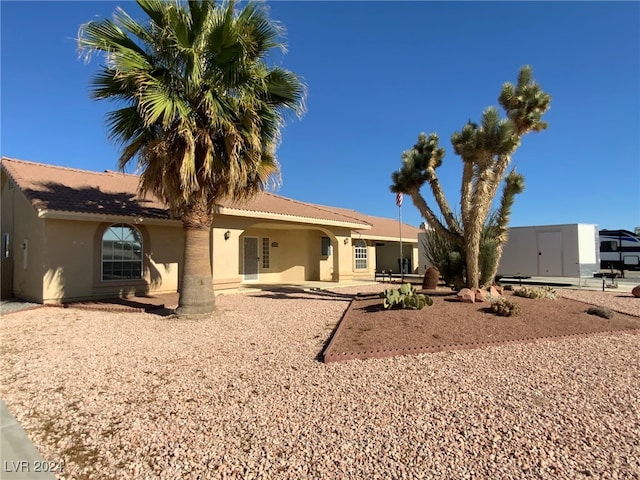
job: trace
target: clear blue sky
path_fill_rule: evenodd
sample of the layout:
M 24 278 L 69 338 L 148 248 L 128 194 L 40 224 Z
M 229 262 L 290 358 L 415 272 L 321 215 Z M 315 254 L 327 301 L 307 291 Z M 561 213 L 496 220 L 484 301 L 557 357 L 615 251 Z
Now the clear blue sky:
M 308 85 L 307 114 L 303 119 L 288 122 L 278 154 L 284 183 L 278 193 L 299 200 L 354 209 L 367 214 L 397 218 L 398 210 L 389 189 L 390 173 L 400 167 L 400 154 L 414 144 L 420 131 L 438 133 L 448 153 L 438 173 L 451 205 L 459 205 L 461 161 L 452 151 L 449 136 L 469 119 L 478 121 L 484 108 L 496 104 L 502 83 L 515 80 L 520 66 L 531 64 L 537 81 L 553 98 L 546 131 L 525 137 L 512 162 L 526 178 L 526 191 L 516 199 L 511 224 L 515 226 L 566 223 L 597 223 L 602 228 L 633 228 L 640 225 L 640 2 L 270 2 L 271 16 L 287 27 L 288 55 L 274 59 L 303 77 Z M 119 151 L 107 141 L 104 114 L 114 106 L 89 99 L 88 83 L 100 62 L 95 58 L 88 66 L 78 58 L 75 41 L 79 25 L 97 16 L 109 18 L 118 3 L 139 18 L 137 6 L 131 2 L 1 2 L 1 152 L 3 156 L 99 171 L 115 168 Z M 417 226 L 422 219 L 407 197 L 402 212 L 404 221 Z M 429 203 L 434 203 L 427 187 L 422 192 Z

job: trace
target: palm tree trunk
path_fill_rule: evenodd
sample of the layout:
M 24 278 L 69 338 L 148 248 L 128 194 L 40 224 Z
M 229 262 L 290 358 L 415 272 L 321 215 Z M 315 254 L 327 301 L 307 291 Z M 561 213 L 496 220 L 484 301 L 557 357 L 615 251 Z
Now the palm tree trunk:
M 179 300 L 179 306 L 176 312 L 179 316 L 203 315 L 212 313 L 215 309 L 215 301 L 212 274 L 210 264 L 210 242 L 211 222 L 206 223 L 193 222 L 183 219 L 184 237 L 184 257 L 182 269 L 182 279 Z

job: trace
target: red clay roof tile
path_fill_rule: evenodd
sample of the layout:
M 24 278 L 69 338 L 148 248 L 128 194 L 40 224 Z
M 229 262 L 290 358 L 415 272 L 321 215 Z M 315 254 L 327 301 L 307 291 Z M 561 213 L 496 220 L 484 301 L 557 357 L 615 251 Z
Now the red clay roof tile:
M 111 171 L 95 172 L 7 158 L 2 157 L 2 167 L 29 200 L 36 209 L 46 209 L 55 211 L 89 213 L 162 219 L 170 219 L 168 209 L 160 200 L 151 195 L 141 198 L 137 192 L 139 176 Z M 396 237 L 398 233 L 398 224 L 396 220 L 368 216 L 352 210 L 302 202 L 265 191 L 249 201 L 242 204 L 231 202 L 220 202 L 220 206 L 231 210 L 229 214 L 236 210 L 250 212 L 276 214 L 290 217 L 305 218 L 343 223 L 362 226 L 360 233 L 367 236 Z M 418 229 L 409 225 L 403 224 L 403 235 L 407 238 L 417 238 Z

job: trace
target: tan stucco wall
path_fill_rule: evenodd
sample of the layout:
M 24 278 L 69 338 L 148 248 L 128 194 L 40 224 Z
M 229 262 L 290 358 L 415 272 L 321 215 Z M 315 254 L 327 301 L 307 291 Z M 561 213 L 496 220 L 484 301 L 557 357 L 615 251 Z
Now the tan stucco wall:
M 9 186 L 9 178 L 2 171 L 2 191 L 1 195 L 2 205 L 2 233 L 10 233 L 10 255 L 13 260 L 13 292 L 16 297 L 34 301 L 41 302 L 43 297 L 44 232 L 43 220 L 38 219 L 35 210 L 19 189 Z
M 48 303 L 114 296 L 123 296 L 139 294 L 176 292 L 178 287 L 178 265 L 181 260 L 182 250 L 182 229 L 178 227 L 149 225 L 134 225 L 143 235 L 143 280 L 103 281 L 101 277 L 101 243 L 102 235 L 110 223 L 47 219 L 44 223 L 46 239 L 45 250 L 43 301 Z
M 350 229 L 325 227 L 274 221 L 267 221 L 243 217 L 233 217 L 220 215 L 215 218 L 212 238 L 214 290 L 239 287 L 244 281 L 244 237 L 257 237 L 260 257 L 258 283 L 290 283 L 319 280 L 328 281 L 337 281 L 344 276 L 337 273 L 345 271 L 344 278 L 353 278 L 351 245 L 344 245 L 344 238 L 350 236 Z M 270 252 L 270 264 L 268 269 L 262 266 L 262 238 L 269 238 Z M 332 255 L 327 257 L 321 256 L 321 239 L 324 235 L 332 239 Z M 224 240 L 224 234 L 229 231 L 229 240 Z M 275 242 L 277 247 L 270 246 Z
M 179 289 L 179 267 L 183 253 L 183 236 L 181 226 L 140 223 L 137 227 L 144 236 L 144 279 L 136 281 L 106 282 L 101 280 L 101 235 L 110 223 L 86 220 L 39 219 L 36 211 L 17 188 L 8 189 L 7 175 L 2 173 L 2 231 L 11 233 L 11 253 L 14 258 L 14 290 L 17 295 L 27 299 L 52 303 L 118 295 L 173 292 Z M 214 219 L 211 243 L 213 280 L 215 290 L 238 287 L 243 283 L 243 239 L 249 235 L 258 239 L 259 256 L 262 257 L 262 238 L 269 238 L 270 264 L 266 269 L 259 260 L 259 283 L 282 283 L 312 281 L 346 281 L 357 278 L 372 278 L 376 269 L 376 249 L 374 240 L 367 240 L 368 265 L 366 269 L 355 269 L 354 246 L 351 229 L 281 221 L 217 215 Z M 332 245 L 331 255 L 321 256 L 322 237 L 330 237 Z M 26 268 L 23 268 L 25 249 L 20 247 L 26 241 Z M 225 232 L 229 232 L 229 239 L 225 240 Z

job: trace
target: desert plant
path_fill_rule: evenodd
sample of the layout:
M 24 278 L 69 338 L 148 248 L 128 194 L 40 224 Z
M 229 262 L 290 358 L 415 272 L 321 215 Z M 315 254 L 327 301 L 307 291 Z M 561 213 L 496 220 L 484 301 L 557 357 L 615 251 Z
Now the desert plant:
M 507 116 L 501 119 L 497 108 L 491 107 L 483 111 L 480 125 L 469 120 L 459 131 L 450 136 L 454 152 L 463 160 L 462 184 L 460 202 L 461 219 L 456 218 L 446 198 L 436 171 L 443 163 L 445 151 L 439 144 L 438 134 L 420 134 L 416 144 L 402 154 L 402 167 L 393 173 L 391 192 L 408 194 L 428 225 L 440 234 L 464 249 L 466 265 L 466 287 L 477 288 L 481 285 L 481 268 L 491 268 L 491 264 L 482 265 L 480 258 L 482 239 L 482 228 L 490 212 L 500 185 L 504 185 L 498 209 L 497 223 L 493 238 L 495 244 L 496 260 L 492 265 L 496 267 L 508 235 L 507 227 L 515 196 L 524 191 L 524 177 L 513 170 L 507 174 L 513 155 L 520 145 L 523 137 L 529 133 L 543 131 L 548 125 L 541 119 L 549 108 L 551 99 L 533 79 L 531 67 L 525 66 L 520 70 L 516 84 L 504 83 L 498 100 Z M 420 192 L 425 183 L 429 186 L 445 221 L 440 220 Z M 487 277 L 495 276 L 495 267 L 487 271 Z
M 428 289 L 433 290 L 437 288 L 439 282 L 440 274 L 439 269 L 434 266 L 430 266 L 426 271 L 423 280 L 422 289 Z
M 446 284 L 452 287 L 458 291 L 466 285 L 466 259 L 463 247 L 443 235 L 438 230 L 427 229 L 421 240 L 426 259 L 431 264 L 439 269 Z M 481 236 L 479 264 L 481 265 L 481 285 L 489 285 L 492 281 L 491 272 L 495 272 L 495 265 L 498 261 L 497 246 L 495 239 L 498 215 L 495 211 L 487 219 L 482 230 Z M 454 218 L 458 218 L 455 213 Z
M 588 314 L 599 316 L 606 319 L 611 319 L 614 315 L 614 311 L 608 308 L 604 307 L 590 307 L 587 311 Z
M 433 304 L 433 300 L 429 296 L 416 292 L 418 291 L 407 282 L 397 289 L 387 289 L 379 294 L 380 298 L 383 298 L 383 307 L 386 309 L 396 308 L 407 309 L 415 309 L 420 310 L 426 306 L 430 306 Z
M 276 152 L 285 119 L 292 113 L 303 114 L 306 88 L 301 78 L 292 72 L 271 63 L 271 51 L 285 46 L 280 25 L 272 20 L 264 3 L 247 2 L 241 5 L 234 2 L 138 0 L 138 9 L 147 15 L 138 22 L 117 6 L 112 19 L 91 20 L 80 27 L 78 45 L 87 60 L 95 54 L 105 58 L 91 85 L 93 99 L 114 101 L 117 109 L 107 114 L 109 136 L 120 148 L 119 169 L 134 165 L 140 172 L 139 192 L 142 199 L 147 192 L 153 194 L 167 206 L 173 218 L 183 221 L 184 259 L 180 265 L 180 289 L 178 315 L 209 314 L 216 308 L 210 258 L 212 225 L 220 200 L 245 201 L 278 182 L 280 172 Z
M 491 310 L 495 313 L 500 316 L 512 316 L 517 315 L 520 311 L 520 307 L 518 304 L 504 298 L 501 298 L 491 304 Z
M 549 286 L 531 287 L 524 286 L 513 290 L 513 294 L 516 296 L 533 299 L 556 299 L 556 290 Z

